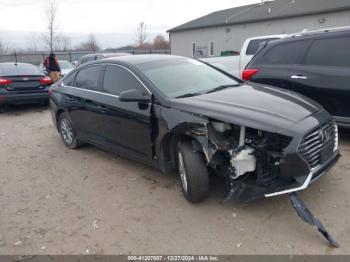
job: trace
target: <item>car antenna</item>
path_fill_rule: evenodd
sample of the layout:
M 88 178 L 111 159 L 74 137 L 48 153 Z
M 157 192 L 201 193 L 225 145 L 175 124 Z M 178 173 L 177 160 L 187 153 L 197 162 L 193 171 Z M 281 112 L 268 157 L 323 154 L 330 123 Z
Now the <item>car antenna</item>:
M 16 50 L 14 54 L 15 56 L 15 65 L 16 67 L 18 62 Z
M 315 217 L 313 215 L 296 193 L 290 193 L 289 195 L 290 201 L 293 207 L 296 211 L 300 218 L 307 223 L 311 225 L 316 226 L 318 230 L 328 241 L 331 246 L 334 247 L 338 248 L 339 244 L 335 241 L 327 231 L 319 220 Z

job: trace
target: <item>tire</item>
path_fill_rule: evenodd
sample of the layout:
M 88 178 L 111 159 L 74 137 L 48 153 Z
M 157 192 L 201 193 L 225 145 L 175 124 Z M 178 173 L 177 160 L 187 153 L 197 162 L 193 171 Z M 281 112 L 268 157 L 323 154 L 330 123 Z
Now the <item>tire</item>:
M 180 141 L 177 146 L 177 161 L 178 171 L 181 181 L 182 187 L 182 191 L 186 199 L 190 202 L 194 203 L 202 201 L 208 196 L 209 192 L 209 177 L 208 170 L 201 153 L 197 152 L 194 152 L 193 147 L 191 142 L 187 141 Z
M 63 142 L 67 147 L 71 149 L 75 149 L 79 147 L 82 143 L 77 139 L 77 133 L 73 126 L 72 122 L 67 113 L 63 113 L 59 116 L 58 125 L 58 129 L 61 136 Z

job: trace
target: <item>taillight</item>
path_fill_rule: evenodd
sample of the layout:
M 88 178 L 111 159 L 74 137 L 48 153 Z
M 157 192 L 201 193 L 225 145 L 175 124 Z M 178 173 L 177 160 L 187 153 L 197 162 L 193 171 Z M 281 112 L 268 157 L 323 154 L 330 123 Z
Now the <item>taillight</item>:
M 242 80 L 247 81 L 249 81 L 253 75 L 254 75 L 260 70 L 256 69 L 245 69 L 242 73 Z
M 52 84 L 52 81 L 50 77 L 46 76 L 42 77 L 41 77 L 39 81 L 41 83 L 39 84 L 47 85 Z
M 3 86 L 8 85 L 12 83 L 12 80 L 11 80 L 4 78 L 0 78 L 0 86 Z

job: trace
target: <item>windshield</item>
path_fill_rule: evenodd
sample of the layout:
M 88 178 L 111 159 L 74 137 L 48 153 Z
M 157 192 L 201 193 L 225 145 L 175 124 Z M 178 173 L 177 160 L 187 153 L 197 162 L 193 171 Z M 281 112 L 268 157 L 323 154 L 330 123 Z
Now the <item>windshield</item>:
M 137 66 L 142 72 L 165 96 L 173 98 L 189 95 L 197 95 L 205 93 L 221 86 L 235 86 L 239 84 L 239 82 L 233 79 L 205 64 L 196 60 L 187 58 L 183 58 L 175 59 L 175 58 L 146 63 Z
M 67 61 L 65 61 L 59 60 L 59 64 L 61 69 L 69 69 L 74 68 L 74 65 L 71 63 Z

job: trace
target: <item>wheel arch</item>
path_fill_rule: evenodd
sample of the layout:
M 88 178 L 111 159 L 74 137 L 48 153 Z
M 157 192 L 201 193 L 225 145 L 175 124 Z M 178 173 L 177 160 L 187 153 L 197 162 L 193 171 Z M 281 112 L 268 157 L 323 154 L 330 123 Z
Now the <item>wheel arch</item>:
M 161 168 L 163 172 L 168 173 L 174 171 L 176 167 L 176 149 L 178 142 L 183 141 L 193 141 L 194 144 L 198 144 L 198 148 L 201 148 L 200 143 L 193 134 L 192 131 L 194 128 L 198 128 L 199 124 L 189 123 L 185 123 L 179 125 L 167 133 L 162 139 L 160 143 L 160 150 Z
M 61 108 L 57 110 L 55 116 L 56 127 L 58 130 L 58 122 L 61 115 L 67 111 Z

